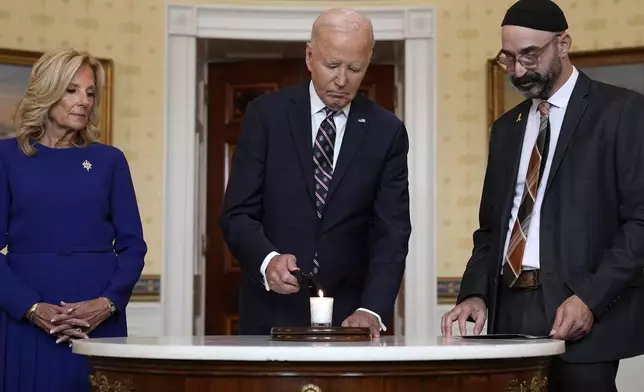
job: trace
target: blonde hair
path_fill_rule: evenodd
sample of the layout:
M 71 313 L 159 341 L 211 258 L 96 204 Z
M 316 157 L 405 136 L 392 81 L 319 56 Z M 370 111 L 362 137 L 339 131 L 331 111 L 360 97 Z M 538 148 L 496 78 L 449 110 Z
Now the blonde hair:
M 28 156 L 33 156 L 36 152 L 31 142 L 41 139 L 45 132 L 45 126 L 50 109 L 63 97 L 76 72 L 84 65 L 90 66 L 94 73 L 95 93 L 94 105 L 90 114 L 87 127 L 81 131 L 75 132 L 71 139 L 73 146 L 84 147 L 99 140 L 99 117 L 98 108 L 105 81 L 105 72 L 99 61 L 87 52 L 81 52 L 71 49 L 66 49 L 43 54 L 32 68 L 28 86 L 17 108 L 15 122 L 17 128 L 16 135 L 20 149 Z

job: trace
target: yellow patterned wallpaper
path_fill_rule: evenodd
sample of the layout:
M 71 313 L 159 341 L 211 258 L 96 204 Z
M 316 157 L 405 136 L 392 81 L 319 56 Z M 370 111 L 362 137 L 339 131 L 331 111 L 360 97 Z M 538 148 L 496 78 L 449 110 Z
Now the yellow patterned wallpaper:
M 98 56 L 112 58 L 115 62 L 114 121 L 113 143 L 125 151 L 130 162 L 143 216 L 145 233 L 150 249 L 144 274 L 160 273 L 161 241 L 163 131 L 162 127 L 164 26 L 165 0 L 0 0 L 0 47 L 33 50 L 46 50 L 66 46 L 89 50 Z M 483 1 L 479 0 L 322 1 L 288 0 L 277 1 L 257 0 L 177 0 L 181 3 L 234 3 L 287 5 L 306 4 L 384 5 L 397 3 L 435 5 L 437 9 L 438 57 L 438 146 L 439 276 L 460 276 L 471 248 L 471 232 L 475 227 L 487 147 L 485 61 L 495 55 L 499 47 L 499 24 L 505 9 L 514 1 L 510 0 Z M 636 0 L 559 0 L 560 4 L 568 14 L 574 49 L 582 50 L 641 45 L 644 28 L 644 2 Z

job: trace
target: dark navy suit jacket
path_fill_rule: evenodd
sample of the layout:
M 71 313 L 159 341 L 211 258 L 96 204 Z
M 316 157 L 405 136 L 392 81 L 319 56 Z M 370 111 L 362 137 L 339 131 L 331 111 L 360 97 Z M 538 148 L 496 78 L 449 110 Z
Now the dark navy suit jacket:
M 591 330 L 580 340 L 567 342 L 564 360 L 572 362 L 604 362 L 644 354 L 644 174 L 644 96 L 633 91 L 592 80 L 581 71 L 567 107 L 556 148 L 541 209 L 540 240 L 540 276 L 548 325 L 553 324 L 558 307 L 569 297 L 576 294 L 593 312 L 595 320 Z M 499 118 L 492 127 L 487 168 L 481 201 L 480 226 L 474 233 L 474 249 L 463 276 L 458 302 L 475 295 L 485 299 L 488 306 L 488 334 L 497 333 L 498 293 L 503 254 L 526 123 L 531 104 L 531 100 L 526 100 Z
M 306 326 L 310 324 L 309 290 L 302 290 L 295 294 L 285 295 L 265 290 L 260 270 L 263 260 L 271 251 L 296 255 L 298 267 L 304 272 L 311 272 L 315 252 L 320 265 L 318 282 L 334 301 L 333 325 L 338 325 L 358 308 L 362 307 L 378 313 L 385 324 L 391 325 L 395 300 L 402 280 L 411 230 L 409 206 L 407 153 L 409 144 L 406 128 L 396 116 L 361 95 L 356 96 L 352 103 L 341 148 L 327 199 L 327 207 L 322 219 L 317 219 L 314 195 L 314 172 L 309 86 L 308 82 L 254 99 L 247 107 L 233 160 L 225 197 L 224 209 L 220 222 L 225 241 L 244 272 L 240 289 L 239 330 L 241 334 L 267 334 L 272 327 Z

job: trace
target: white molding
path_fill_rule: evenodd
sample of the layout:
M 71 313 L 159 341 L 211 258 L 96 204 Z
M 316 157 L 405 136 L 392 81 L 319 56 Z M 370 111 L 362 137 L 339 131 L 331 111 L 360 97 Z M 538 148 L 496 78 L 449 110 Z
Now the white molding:
M 437 285 L 436 262 L 437 258 L 436 197 L 436 80 L 435 41 L 430 39 L 413 38 L 405 41 L 405 85 L 404 120 L 410 136 L 409 169 L 410 195 L 412 223 L 412 232 L 409 255 L 405 277 L 405 335 L 420 336 L 430 334 L 433 321 L 433 310 L 437 302 Z M 420 309 L 428 310 L 423 313 Z
M 327 8 L 321 7 L 285 7 L 218 5 L 189 6 L 185 5 L 169 5 L 168 10 L 170 17 L 170 34 L 177 35 L 193 34 L 200 38 L 294 41 L 305 41 L 309 39 L 311 26 L 316 17 Z M 402 40 L 408 38 L 430 38 L 434 36 L 434 10 L 430 7 L 381 7 L 355 8 L 362 11 L 373 21 L 375 39 L 380 40 Z
M 196 97 L 196 37 L 173 35 L 168 38 L 166 48 L 166 69 L 165 135 L 163 243 L 163 251 L 161 287 L 162 319 L 162 334 L 168 335 L 190 336 L 193 332 L 193 281 L 196 235 L 194 222 L 196 194 L 195 155 L 196 134 L 195 129 Z
M 405 23 L 405 38 L 409 39 L 416 38 L 423 38 L 434 37 L 435 26 L 433 9 L 421 8 L 423 9 L 407 9 L 405 15 L 406 18 Z
M 205 213 L 197 207 L 197 166 L 199 155 L 195 133 L 196 119 L 196 38 L 292 41 L 305 41 L 309 39 L 311 24 L 324 7 L 267 7 L 235 5 L 179 5 L 169 4 L 167 8 L 166 35 L 165 142 L 164 164 L 163 271 L 161 289 L 162 313 L 162 331 L 163 335 L 190 336 L 195 330 L 193 316 L 193 276 L 199 272 L 195 268 L 197 236 L 194 223 L 196 214 Z M 405 335 L 425 335 L 432 334 L 436 304 L 436 224 L 435 220 L 436 166 L 435 158 L 436 104 L 435 11 L 433 7 L 417 6 L 395 6 L 391 7 L 355 7 L 372 19 L 375 39 L 405 41 L 405 69 L 404 118 L 410 137 L 410 173 L 411 211 L 413 231 L 405 278 Z
M 167 27 L 169 35 L 176 35 L 195 36 L 196 32 L 196 19 L 195 8 L 190 6 L 180 6 L 177 5 L 168 7 L 167 18 L 168 23 Z
M 159 336 L 161 333 L 161 304 L 158 302 L 130 302 L 126 309 L 128 328 L 128 336 L 135 337 L 150 337 Z

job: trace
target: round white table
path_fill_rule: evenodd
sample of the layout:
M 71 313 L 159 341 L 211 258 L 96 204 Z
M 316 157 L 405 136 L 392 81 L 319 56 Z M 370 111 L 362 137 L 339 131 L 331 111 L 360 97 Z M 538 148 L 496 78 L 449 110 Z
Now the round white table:
M 429 338 L 387 337 L 365 342 L 281 342 L 262 336 L 209 336 L 205 337 L 173 337 L 94 339 L 74 341 L 73 353 L 90 357 L 92 368 L 90 378 L 95 391 L 153 391 L 157 392 L 226 391 L 314 392 L 335 391 L 405 392 L 434 390 L 439 391 L 477 392 L 486 391 L 534 392 L 545 391 L 547 380 L 547 368 L 552 357 L 564 353 L 565 342 L 547 339 L 466 339 L 459 337 L 433 337 Z

